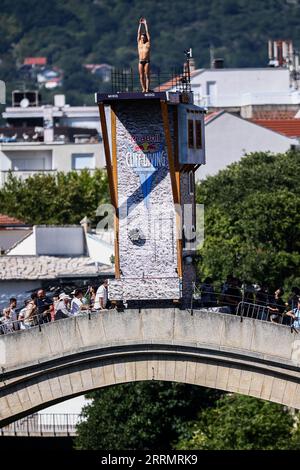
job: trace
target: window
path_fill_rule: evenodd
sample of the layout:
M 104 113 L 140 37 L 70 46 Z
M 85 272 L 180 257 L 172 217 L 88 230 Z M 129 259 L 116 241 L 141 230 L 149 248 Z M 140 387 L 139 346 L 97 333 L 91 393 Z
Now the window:
M 217 83 L 214 81 L 210 81 L 206 83 L 207 95 L 211 97 L 216 97 L 217 91 Z
M 190 195 L 194 195 L 194 175 L 193 171 L 190 171 L 189 174 L 189 193 Z
M 91 169 L 95 169 L 94 154 L 72 154 L 72 169 L 74 170 Z
M 12 161 L 12 170 L 17 171 L 31 171 L 44 170 L 45 168 L 45 159 L 43 158 L 13 158 Z
M 216 105 L 217 99 L 217 83 L 212 81 L 213 82 L 207 82 L 206 85 L 208 100 L 208 101 L 207 105 L 214 106 Z
M 195 121 L 196 127 L 196 147 L 197 149 L 201 149 L 202 147 L 202 128 L 200 119 Z
M 190 148 L 194 148 L 194 121 L 192 120 L 188 120 L 188 147 Z

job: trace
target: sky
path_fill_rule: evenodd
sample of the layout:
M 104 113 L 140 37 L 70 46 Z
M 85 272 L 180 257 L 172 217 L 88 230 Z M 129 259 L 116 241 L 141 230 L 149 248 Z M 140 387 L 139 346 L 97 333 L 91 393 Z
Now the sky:
M 39 412 L 40 414 L 51 413 L 63 413 L 80 414 L 83 406 L 89 402 L 85 399 L 84 395 L 82 395 L 71 399 L 52 406 L 44 409 Z

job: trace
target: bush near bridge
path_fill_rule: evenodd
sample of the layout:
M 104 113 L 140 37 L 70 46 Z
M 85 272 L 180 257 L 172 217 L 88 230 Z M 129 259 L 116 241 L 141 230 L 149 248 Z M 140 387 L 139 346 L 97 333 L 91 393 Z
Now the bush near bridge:
M 84 408 L 83 415 L 86 420 L 77 427 L 78 435 L 76 439 L 76 448 L 80 449 L 97 450 L 101 449 L 112 450 L 120 450 L 137 449 L 141 450 L 172 449 L 172 441 L 177 441 L 184 429 L 184 425 L 194 417 L 195 411 L 212 405 L 221 394 L 217 391 L 184 384 L 157 382 L 141 382 L 118 385 L 102 389 L 89 395 L 94 400 Z
M 214 407 L 205 410 L 199 413 L 197 420 L 189 425 L 186 433 L 187 437 L 181 438 L 176 446 L 177 449 L 192 450 L 293 450 L 300 449 L 300 436 L 298 422 L 299 413 L 294 414 L 280 405 L 246 396 L 228 394 L 217 401 Z
M 201 251 L 202 261 L 199 265 L 199 271 L 202 278 L 209 275 L 219 281 L 223 281 L 229 273 L 249 282 L 264 282 L 273 287 L 284 285 L 289 286 L 300 284 L 300 241 L 299 237 L 300 225 L 300 188 L 298 175 L 300 159 L 300 152 L 291 151 L 285 154 L 272 155 L 267 153 L 255 153 L 245 157 L 239 162 L 233 164 L 213 177 L 209 177 L 197 186 L 197 203 L 205 203 L 205 242 Z
M 106 171 L 98 169 L 91 175 L 87 169 L 80 172 L 75 171 L 67 173 L 58 172 L 55 176 L 50 174 L 46 175 L 39 174 L 31 177 L 23 181 L 15 177 L 11 174 L 4 186 L 0 191 L 0 213 L 10 215 L 22 220 L 30 224 L 78 224 L 85 215 L 93 221 L 95 221 L 97 208 L 99 204 L 108 202 L 108 185 Z
M 156 382 L 141 382 L 114 386 L 102 389 L 88 396 L 94 400 L 84 408 L 83 415 L 85 419 L 77 428 L 78 433 L 75 442 L 76 449 L 85 450 L 168 450 L 172 449 L 185 450 L 300 450 L 299 412 L 294 413 L 283 406 L 250 397 L 232 394 L 225 394 L 214 390 L 183 384 Z

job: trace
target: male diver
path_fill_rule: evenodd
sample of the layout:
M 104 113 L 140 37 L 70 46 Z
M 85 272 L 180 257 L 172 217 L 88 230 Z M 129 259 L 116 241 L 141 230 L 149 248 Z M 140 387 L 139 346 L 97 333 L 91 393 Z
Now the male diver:
M 141 18 L 139 24 L 137 36 L 138 50 L 139 58 L 139 62 L 138 66 L 140 81 L 142 89 L 142 92 L 149 92 L 150 80 L 150 37 L 148 29 L 147 22 L 145 18 Z M 145 29 L 145 33 L 141 33 L 142 25 L 144 25 Z

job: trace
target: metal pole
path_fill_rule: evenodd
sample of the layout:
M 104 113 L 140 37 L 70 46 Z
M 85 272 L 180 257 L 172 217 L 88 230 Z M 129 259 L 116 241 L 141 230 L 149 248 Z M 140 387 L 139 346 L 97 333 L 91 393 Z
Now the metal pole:
M 240 321 L 243 322 L 243 307 L 241 310 L 241 315 L 240 313 L 241 319 Z M 239 310 L 239 306 L 242 304 L 240 303 L 238 307 Z
M 191 316 L 193 316 L 193 302 L 195 291 L 195 282 L 193 282 L 193 289 L 191 299 Z

